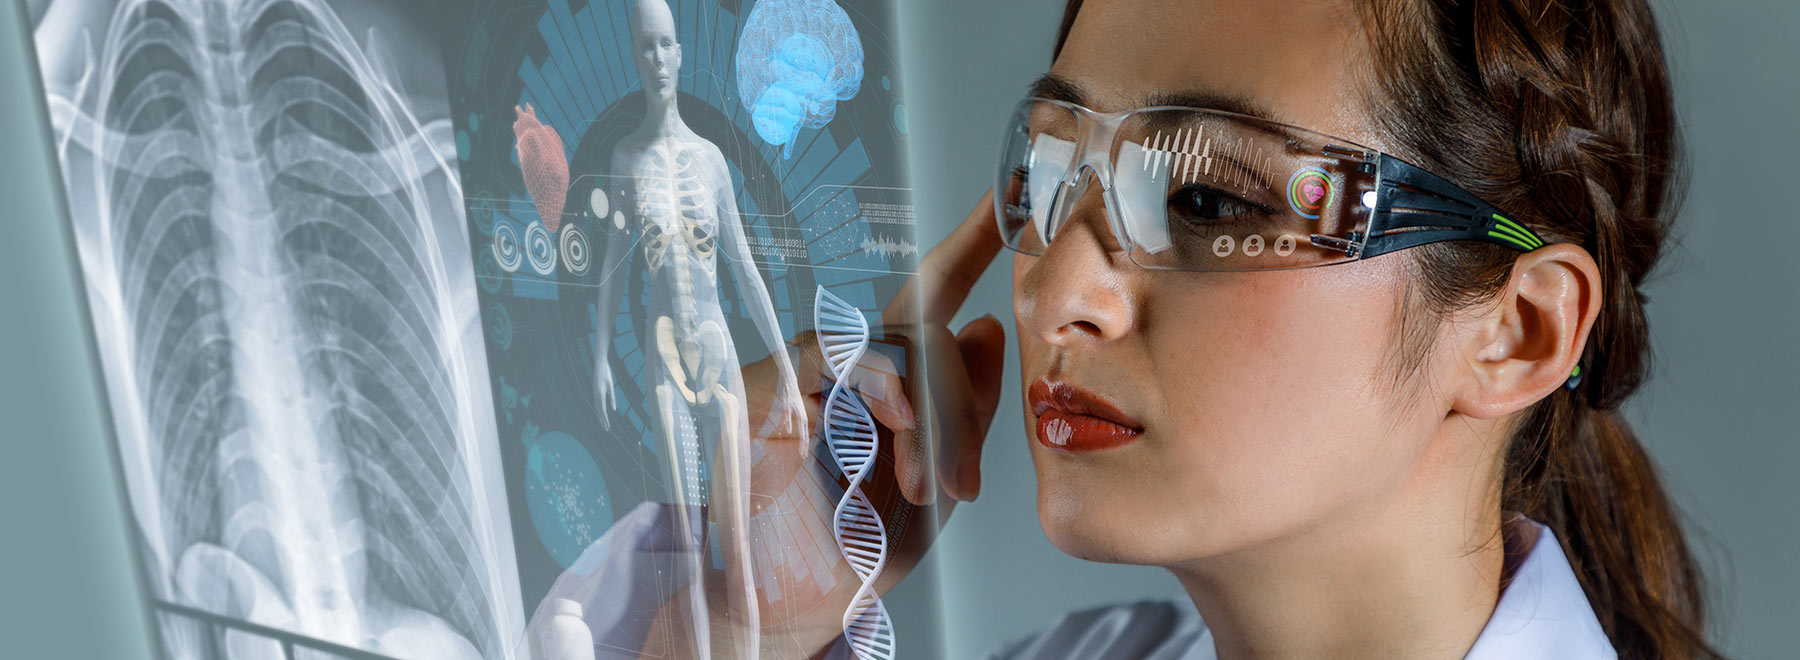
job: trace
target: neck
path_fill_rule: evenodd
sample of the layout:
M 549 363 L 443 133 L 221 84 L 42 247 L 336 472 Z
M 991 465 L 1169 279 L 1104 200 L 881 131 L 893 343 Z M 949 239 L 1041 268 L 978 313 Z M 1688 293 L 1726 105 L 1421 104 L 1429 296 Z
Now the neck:
M 686 127 L 679 114 L 676 98 L 671 98 L 667 100 L 655 99 L 650 101 L 642 131 L 650 138 L 664 138 L 682 135 Z
M 1467 467 L 1473 464 L 1464 448 L 1499 444 L 1461 436 L 1471 428 L 1465 426 L 1460 432 L 1441 431 L 1409 484 L 1374 501 L 1358 501 L 1313 527 L 1244 550 L 1170 567 L 1184 586 L 1213 635 L 1220 660 L 1310 657 L 1354 658 L 1463 657 L 1480 634 L 1497 603 L 1504 556 L 1497 479 L 1470 479 Z

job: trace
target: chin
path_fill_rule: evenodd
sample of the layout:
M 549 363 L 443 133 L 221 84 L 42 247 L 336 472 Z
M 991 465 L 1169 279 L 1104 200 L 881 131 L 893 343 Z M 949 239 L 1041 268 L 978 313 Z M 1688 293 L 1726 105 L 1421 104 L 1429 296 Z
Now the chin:
M 1106 563 L 1160 565 L 1171 560 L 1159 551 L 1165 544 L 1169 521 L 1161 521 L 1148 514 L 1157 509 L 1125 503 L 1119 493 L 1108 493 L 1064 483 L 1049 485 L 1040 477 L 1038 500 L 1038 512 L 1041 527 L 1052 544 L 1063 552 L 1079 559 Z

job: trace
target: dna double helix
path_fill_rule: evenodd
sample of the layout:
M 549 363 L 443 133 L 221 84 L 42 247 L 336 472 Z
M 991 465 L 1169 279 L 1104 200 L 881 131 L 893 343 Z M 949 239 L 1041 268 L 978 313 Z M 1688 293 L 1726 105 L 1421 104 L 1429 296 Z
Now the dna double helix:
M 869 345 L 870 329 L 861 311 L 819 286 L 815 301 L 815 331 L 833 381 L 824 408 L 824 429 L 829 450 L 848 481 L 844 495 L 834 509 L 833 533 L 846 559 L 862 581 L 843 618 L 844 632 L 859 660 L 889 660 L 894 657 L 895 637 L 890 617 L 875 590 L 875 581 L 887 559 L 887 535 L 873 505 L 858 487 L 871 469 L 878 449 L 878 438 L 874 421 L 865 403 L 848 385 L 850 374 Z

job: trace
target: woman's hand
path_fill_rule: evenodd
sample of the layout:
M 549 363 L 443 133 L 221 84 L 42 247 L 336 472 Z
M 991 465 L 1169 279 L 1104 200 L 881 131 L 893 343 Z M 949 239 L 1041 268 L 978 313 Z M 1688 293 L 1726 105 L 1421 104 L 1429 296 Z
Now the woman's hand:
M 883 326 L 874 330 L 877 342 L 904 347 L 902 365 L 876 350 L 867 351 L 846 380 L 864 400 L 881 430 L 881 448 L 862 488 L 883 516 L 889 541 L 888 557 L 875 586 L 884 594 L 919 562 L 956 501 L 974 500 L 980 489 L 979 456 L 998 403 L 1005 346 L 1003 325 L 990 314 L 952 332 L 948 324 L 1002 244 L 993 218 L 991 192 L 961 225 L 921 260 L 918 272 L 882 312 Z M 810 456 L 809 448 L 816 440 L 828 373 L 814 334 L 809 330 L 795 339 L 798 389 L 813 427 L 806 432 L 757 434 L 762 454 L 751 466 L 750 521 L 730 521 L 714 512 L 722 543 L 732 538 L 729 525 L 747 524 L 752 534 L 749 552 L 768 561 L 757 561 L 759 629 L 763 658 L 810 657 L 843 633 L 842 618 L 861 582 L 835 544 L 831 515 L 839 499 L 830 485 L 829 456 Z M 743 373 L 750 419 L 773 419 L 788 398 L 786 370 L 772 358 L 745 367 Z M 711 637 L 720 643 L 737 638 L 744 624 L 725 612 L 724 584 L 736 584 L 740 576 L 714 576 L 708 580 Z M 649 639 L 686 640 L 688 634 L 651 635 Z M 829 566 L 827 576 L 812 575 L 811 567 Z M 644 649 L 647 655 L 682 649 Z

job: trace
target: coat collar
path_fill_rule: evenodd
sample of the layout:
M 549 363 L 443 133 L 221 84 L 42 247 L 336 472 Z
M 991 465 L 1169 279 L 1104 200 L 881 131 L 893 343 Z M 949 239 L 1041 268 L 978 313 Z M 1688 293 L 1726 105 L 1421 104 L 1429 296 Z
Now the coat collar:
M 1601 626 L 1555 534 L 1547 526 L 1515 513 L 1504 527 L 1510 564 L 1515 548 L 1528 548 L 1503 590 L 1494 612 L 1464 660 L 1507 660 L 1519 658 L 1565 658 L 1570 660 L 1615 659 L 1617 655 Z
M 1520 514 L 1511 513 L 1503 528 L 1508 567 L 1516 566 L 1501 593 L 1494 612 L 1464 660 L 1513 660 L 1551 658 L 1562 660 L 1616 660 L 1617 654 L 1599 623 L 1553 530 Z M 1211 630 L 1206 628 L 1182 660 L 1216 660 Z

